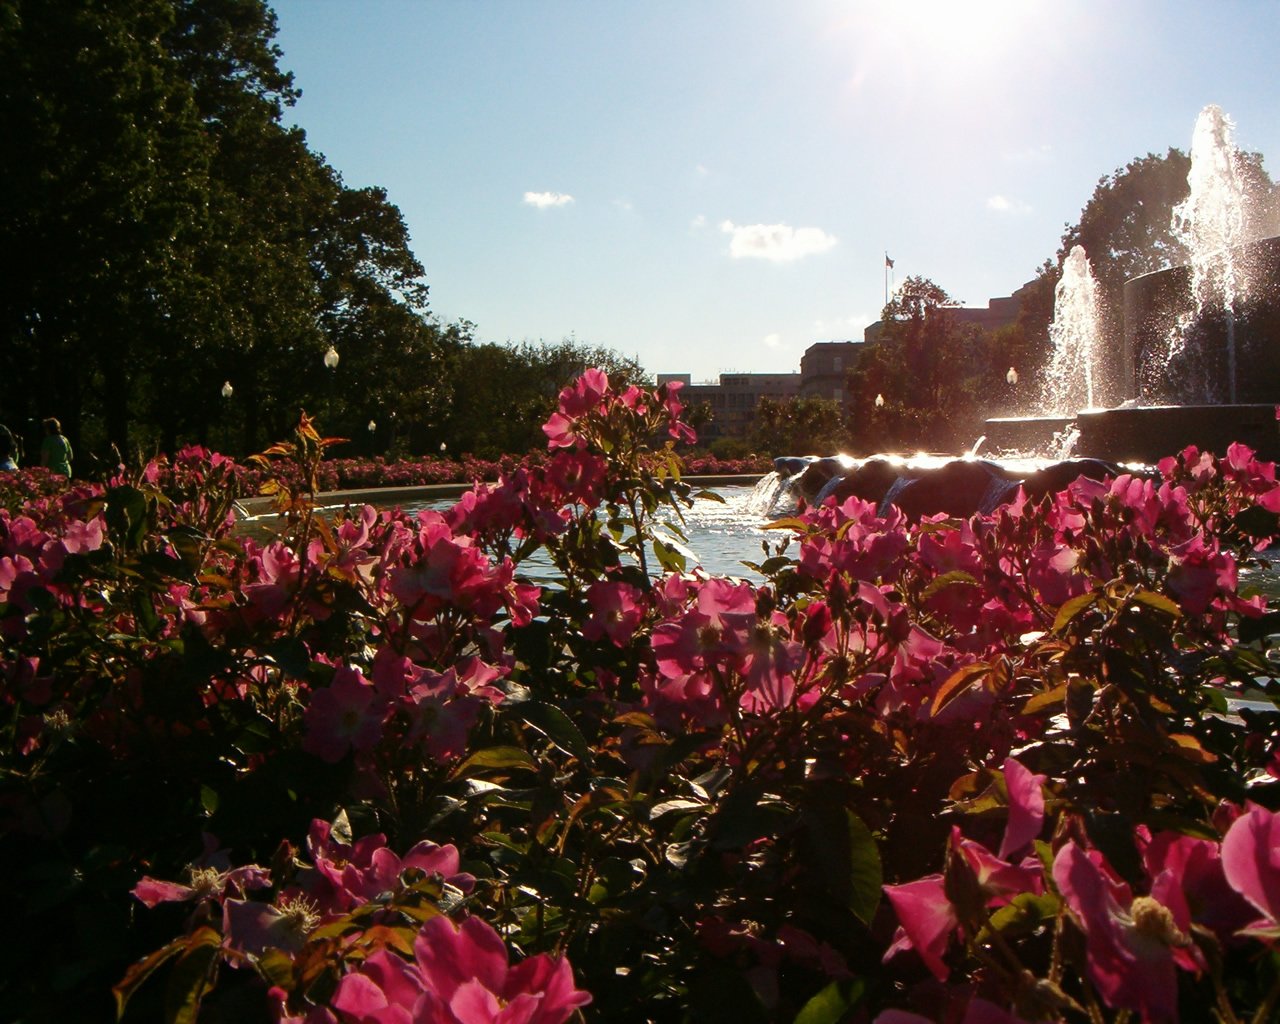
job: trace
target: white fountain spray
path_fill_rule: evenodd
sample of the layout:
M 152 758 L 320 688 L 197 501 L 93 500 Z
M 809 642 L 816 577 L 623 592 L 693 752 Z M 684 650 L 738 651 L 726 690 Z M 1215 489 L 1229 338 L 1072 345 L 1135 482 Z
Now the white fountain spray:
M 1172 232 L 1186 247 L 1190 257 L 1191 285 L 1196 304 L 1195 317 L 1199 318 L 1207 311 L 1221 311 L 1226 323 L 1227 377 L 1230 403 L 1236 402 L 1235 305 L 1247 292 L 1247 278 L 1236 258 L 1236 250 L 1245 240 L 1245 197 L 1238 152 L 1233 142 L 1234 124 L 1217 105 L 1208 105 L 1201 111 L 1194 130 L 1191 151 L 1191 167 L 1188 175 L 1189 197 L 1173 209 Z M 1177 355 L 1190 320 L 1177 330 L 1169 357 Z
M 1100 322 L 1098 287 L 1084 249 L 1077 244 L 1064 262 L 1062 275 L 1055 289 L 1055 312 L 1050 331 L 1053 353 L 1045 376 L 1042 405 L 1045 412 L 1068 416 L 1082 409 L 1095 409 L 1094 373 L 1099 364 Z

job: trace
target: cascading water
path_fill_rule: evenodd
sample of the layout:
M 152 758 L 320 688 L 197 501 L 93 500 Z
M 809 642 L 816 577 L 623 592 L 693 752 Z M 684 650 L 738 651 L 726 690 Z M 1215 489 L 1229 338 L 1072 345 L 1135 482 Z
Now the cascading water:
M 1234 124 L 1217 105 L 1207 105 L 1200 113 L 1193 134 L 1188 198 L 1174 208 L 1172 230 L 1188 251 L 1195 310 L 1180 319 L 1171 335 L 1164 368 L 1183 355 L 1192 325 L 1208 316 L 1220 316 L 1224 319 L 1227 399 L 1234 404 L 1237 394 L 1235 321 L 1237 301 L 1248 294 L 1248 276 L 1238 260 L 1239 247 L 1246 241 L 1246 201 L 1239 154 L 1233 142 Z M 1208 394 L 1204 397 L 1221 399 L 1221 395 Z
M 1100 315 L 1097 284 L 1083 247 L 1076 245 L 1064 262 L 1062 275 L 1055 289 L 1055 314 L 1050 330 L 1053 353 L 1044 381 L 1042 403 L 1044 414 L 1072 415 L 1079 409 L 1095 408 L 1095 370 L 1099 367 Z

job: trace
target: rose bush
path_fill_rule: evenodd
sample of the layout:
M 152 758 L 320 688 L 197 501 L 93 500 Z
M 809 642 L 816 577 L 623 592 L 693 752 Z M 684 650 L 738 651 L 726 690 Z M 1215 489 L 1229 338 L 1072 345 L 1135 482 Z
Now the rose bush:
M 18 1018 L 317 1022 L 665 1020 L 937 1021 L 1272 1020 L 1278 1004 L 1280 718 L 1253 709 L 1275 702 L 1265 638 L 1280 628 L 1266 598 L 1240 592 L 1240 573 L 1276 538 L 1280 491 L 1273 468 L 1237 445 L 1222 459 L 1190 449 L 1162 463 L 1159 479 L 1082 480 L 1037 503 L 1020 496 L 988 517 L 907 519 L 852 499 L 781 520 L 751 582 L 685 571 L 680 515 L 694 496 L 674 447 L 690 440 L 676 389 L 617 389 L 594 370 L 563 392 L 543 459 L 508 466 L 445 512 L 354 511 L 328 521 L 313 510 L 331 445 L 309 422 L 244 467 L 195 449 L 99 487 L 20 493 L 0 513 L 0 675 L 3 687 L 0 885 L 11 926 L 0 999 Z M 251 473 L 283 514 L 276 536 L 239 538 L 230 509 Z M 555 574 L 526 572 L 533 554 Z

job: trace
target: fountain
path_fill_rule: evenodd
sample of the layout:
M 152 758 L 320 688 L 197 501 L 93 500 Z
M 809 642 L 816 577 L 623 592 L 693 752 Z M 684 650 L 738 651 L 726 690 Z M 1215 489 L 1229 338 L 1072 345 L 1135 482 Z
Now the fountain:
M 841 462 L 839 458 L 779 460 L 777 470 L 807 502 L 856 495 L 884 507 L 892 501 L 912 515 L 988 511 L 1022 486 L 1031 495 L 1059 488 L 1078 476 L 1114 475 L 1124 467 L 1138 472 L 1192 444 L 1223 455 L 1231 442 L 1241 441 L 1267 460 L 1280 460 L 1280 237 L 1252 237 L 1239 154 L 1232 141 L 1232 123 L 1212 104 L 1200 112 L 1193 138 L 1188 198 L 1176 207 L 1171 228 L 1189 255 L 1189 263 L 1133 278 L 1124 287 L 1124 345 L 1118 365 L 1101 350 L 1097 288 L 1085 251 L 1077 245 L 1069 254 L 1055 292 L 1052 358 L 1036 415 L 989 419 L 983 428 L 990 449 L 1023 456 L 1012 460 L 959 459 L 899 460 L 883 456 Z M 1099 404 L 1120 400 L 1110 409 Z
M 1191 444 L 1222 454 L 1232 441 L 1242 441 L 1270 460 L 1280 456 L 1275 410 L 1280 397 L 1280 264 L 1280 237 L 1250 240 L 1249 219 L 1239 153 L 1232 140 L 1232 124 L 1219 107 L 1210 104 L 1199 115 L 1193 137 L 1187 198 L 1175 208 L 1171 229 L 1188 254 L 1189 263 L 1133 278 L 1124 287 L 1124 343 L 1122 379 L 1112 386 L 1124 400 L 1115 408 L 1096 408 L 1095 398 L 1109 395 L 1087 393 L 1072 419 L 1079 434 L 1076 449 L 1101 459 L 1150 464 Z M 1065 355 L 1058 325 L 1069 334 L 1088 321 L 1071 302 L 1083 302 L 1088 290 L 1081 276 L 1084 253 L 1071 252 L 1056 293 L 1053 371 L 1045 390 L 1046 409 L 1068 417 L 1073 403 L 1053 405 L 1054 396 L 1065 395 L 1078 404 L 1082 392 L 1094 387 L 1098 361 Z M 1015 437 L 1024 451 L 1030 426 L 1027 418 L 989 421 L 987 433 L 1000 445 Z M 1059 418 L 1044 420 L 1060 433 Z M 1050 432 L 1041 429 L 1040 448 Z

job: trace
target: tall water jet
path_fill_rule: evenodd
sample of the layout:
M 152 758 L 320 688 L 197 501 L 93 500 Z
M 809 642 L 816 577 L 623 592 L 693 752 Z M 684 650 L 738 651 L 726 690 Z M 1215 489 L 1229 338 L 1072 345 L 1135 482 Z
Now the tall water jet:
M 1102 363 L 1100 356 L 1101 322 L 1097 282 L 1082 246 L 1076 245 L 1064 262 L 1062 275 L 1056 286 L 1054 318 L 1049 330 L 1053 351 L 1042 388 L 1042 411 L 1049 414 L 1069 415 L 1082 408 L 1095 408 L 1095 375 Z
M 1233 143 L 1233 123 L 1218 106 L 1210 104 L 1201 111 L 1193 133 L 1188 197 L 1173 210 L 1172 231 L 1189 253 L 1190 289 L 1195 305 L 1194 312 L 1183 316 L 1172 333 L 1163 371 L 1184 355 L 1194 325 L 1210 317 L 1222 316 L 1224 326 L 1226 399 L 1233 404 L 1237 401 L 1236 304 L 1248 292 L 1248 277 L 1239 259 L 1241 246 L 1246 240 L 1246 195 L 1238 150 Z M 1222 400 L 1220 394 L 1206 393 L 1205 398 Z

